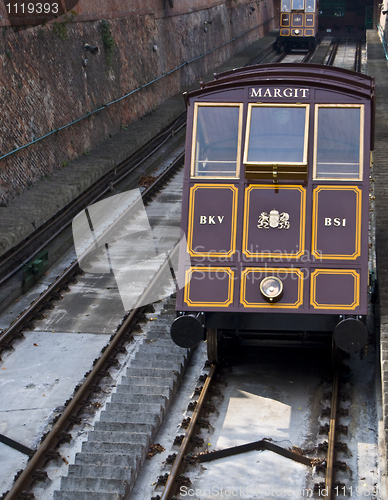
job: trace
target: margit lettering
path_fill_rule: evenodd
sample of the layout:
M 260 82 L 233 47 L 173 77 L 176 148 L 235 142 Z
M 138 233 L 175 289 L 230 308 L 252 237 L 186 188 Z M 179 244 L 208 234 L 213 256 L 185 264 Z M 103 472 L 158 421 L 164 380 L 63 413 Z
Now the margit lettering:
M 292 98 L 309 99 L 309 89 L 305 88 L 283 88 L 285 89 L 277 88 L 260 87 L 256 88 L 249 88 L 249 98 Z

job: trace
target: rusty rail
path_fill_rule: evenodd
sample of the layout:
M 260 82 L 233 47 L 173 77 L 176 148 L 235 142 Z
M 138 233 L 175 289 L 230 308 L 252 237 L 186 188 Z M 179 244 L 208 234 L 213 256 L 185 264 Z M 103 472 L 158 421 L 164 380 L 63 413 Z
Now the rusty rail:
M 357 44 L 355 56 L 354 71 L 359 72 L 361 72 L 362 54 L 362 43 L 359 39 L 357 42 Z
M 143 309 L 136 309 L 131 312 L 115 335 L 113 339 L 87 377 L 85 381 L 76 393 L 47 436 L 40 445 L 35 453 L 28 462 L 24 470 L 16 481 L 11 489 L 5 496 L 5 500 L 17 500 L 21 494 L 29 488 L 35 480 L 33 474 L 42 468 L 50 458 L 58 444 L 66 437 L 63 433 L 72 425 L 71 417 L 75 417 L 82 408 L 81 402 L 87 398 L 93 390 L 92 388 L 101 377 L 99 373 L 106 370 L 109 360 L 117 347 L 122 340 L 123 336 L 134 322 L 137 316 Z
M 274 42 L 265 49 L 246 64 L 246 66 L 256 65 L 261 64 L 263 60 L 274 52 L 276 51 L 276 42 Z
M 207 377 L 191 419 L 184 438 L 174 462 L 169 476 L 166 483 L 162 494 L 159 500 L 169 500 L 175 493 L 177 486 L 177 479 L 179 476 L 184 465 L 183 460 L 188 451 L 200 413 L 206 400 L 209 387 L 214 377 L 216 370 L 216 365 L 213 364 Z
M 330 424 L 328 440 L 327 465 L 325 479 L 325 489 L 327 493 L 327 500 L 334 500 L 334 474 L 336 454 L 336 450 L 335 448 L 337 436 L 337 421 L 338 399 L 339 373 L 340 371 L 341 357 L 337 348 L 338 347 L 334 347 L 333 358 L 333 380 L 331 404 Z
M 339 40 L 336 40 L 331 52 L 328 59 L 326 63 L 326 65 L 331 66 L 334 64 L 335 58 L 336 57 L 340 42 Z

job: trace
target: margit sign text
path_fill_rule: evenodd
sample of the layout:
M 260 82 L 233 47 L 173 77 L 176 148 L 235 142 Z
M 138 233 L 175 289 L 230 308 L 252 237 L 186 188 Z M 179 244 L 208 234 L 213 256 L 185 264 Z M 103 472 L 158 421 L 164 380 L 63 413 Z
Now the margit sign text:
M 284 88 L 257 87 L 250 87 L 248 92 L 249 98 L 255 99 L 262 98 L 262 99 L 269 98 L 280 98 L 299 99 L 303 99 L 308 100 L 310 97 L 310 89 L 306 88 L 294 88 L 290 87 Z

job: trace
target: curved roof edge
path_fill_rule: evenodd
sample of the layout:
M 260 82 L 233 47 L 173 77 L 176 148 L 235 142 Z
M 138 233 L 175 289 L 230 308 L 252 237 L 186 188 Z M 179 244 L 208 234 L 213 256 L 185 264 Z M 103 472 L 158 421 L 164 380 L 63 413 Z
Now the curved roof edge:
M 244 67 L 214 75 L 215 79 L 213 81 L 205 83 L 201 82 L 201 89 L 187 93 L 187 99 L 194 97 L 238 86 L 243 86 L 252 84 L 256 84 L 261 81 L 267 84 L 278 84 L 283 81 L 286 84 L 298 84 L 311 85 L 333 91 L 341 91 L 351 95 L 373 99 L 375 91 L 375 85 L 374 78 L 364 74 L 336 67 L 317 64 L 299 63 L 274 63 Z

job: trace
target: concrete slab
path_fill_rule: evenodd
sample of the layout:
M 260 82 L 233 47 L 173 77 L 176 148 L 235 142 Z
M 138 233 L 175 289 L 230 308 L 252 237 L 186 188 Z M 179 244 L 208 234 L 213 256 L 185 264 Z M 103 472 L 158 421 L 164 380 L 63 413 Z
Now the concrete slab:
M 15 473 L 20 470 L 25 468 L 28 460 L 27 456 L 13 449 L 2 443 L 0 443 L 0 468 L 1 474 L 7 481 L 1 481 L 2 493 L 8 490 L 12 484 Z M 4 426 L 0 423 L 0 432 L 4 435 Z
M 72 290 L 72 294 L 63 293 L 63 300 L 59 301 L 55 301 L 55 307 L 46 318 L 36 322 L 37 329 L 44 331 L 58 331 L 72 333 L 90 333 L 110 335 L 115 332 L 117 327 L 125 313 L 120 296 L 116 287 L 116 283 L 113 277 L 108 275 L 91 275 L 87 274 L 79 278 L 79 282 L 74 285 L 70 285 Z
M 100 354 L 101 348 L 106 344 L 106 339 L 95 335 L 79 334 L 71 334 L 60 332 L 56 335 L 36 331 L 30 333 L 26 339 L 18 345 L 17 350 L 4 357 L 2 365 L 0 384 L 0 395 L 1 405 L 0 410 L 1 426 L 3 434 L 32 448 L 36 445 L 55 408 L 63 404 L 71 395 L 75 387 L 92 365 L 93 360 Z M 34 419 L 28 417 L 35 412 Z M 72 352 L 71 358 L 66 354 Z M 40 414 L 38 419 L 36 413 Z

